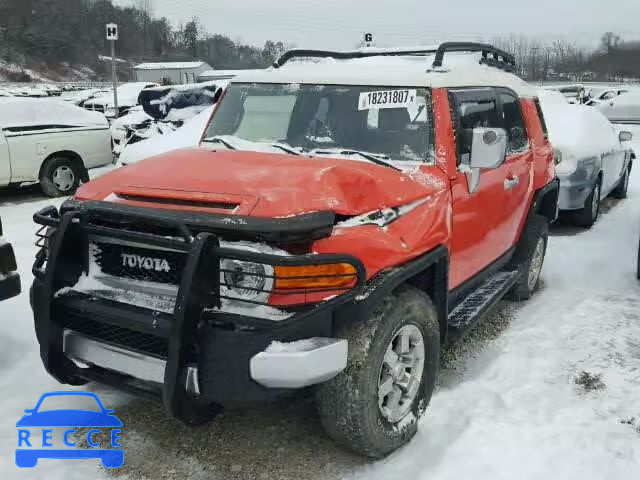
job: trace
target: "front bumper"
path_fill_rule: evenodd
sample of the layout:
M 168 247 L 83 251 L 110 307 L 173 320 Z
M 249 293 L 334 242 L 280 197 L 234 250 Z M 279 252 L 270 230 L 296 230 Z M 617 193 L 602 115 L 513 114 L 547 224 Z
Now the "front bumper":
M 595 176 L 573 175 L 558 175 L 560 182 L 559 200 L 558 201 L 560 210 L 565 211 L 578 210 L 583 208 L 594 186 L 597 179 L 597 171 Z
M 47 371 L 62 383 L 79 384 L 88 381 L 96 381 L 161 400 L 172 415 L 188 423 L 198 423 L 209 418 L 213 406 L 233 406 L 273 399 L 290 391 L 330 379 L 346 367 L 347 342 L 334 339 L 334 315 L 340 307 L 352 302 L 363 286 L 365 274 L 363 265 L 354 257 L 333 255 L 306 255 L 285 257 L 221 248 L 215 234 L 185 232 L 184 239 L 110 228 L 94 224 L 93 220 L 104 216 L 102 210 L 70 211 L 58 217 L 56 210 L 48 209 L 35 215 L 36 222 L 57 230 L 48 240 L 48 251 L 39 254 L 35 264 L 31 300 L 42 360 Z M 220 306 L 219 258 L 239 258 L 244 260 L 290 266 L 341 262 L 352 264 L 358 273 L 352 288 L 312 308 L 295 309 L 289 317 L 277 321 L 222 311 L 211 307 Z M 173 311 L 169 312 L 98 297 L 90 293 L 70 290 L 82 273 L 88 271 L 88 243 L 91 235 L 108 235 L 115 238 L 179 250 L 186 256 Z M 307 339 L 302 348 L 294 348 L 286 343 Z M 174 224 L 175 220 L 160 220 L 156 213 L 149 219 Z M 141 210 L 134 220 L 143 222 L 146 214 Z M 285 342 L 282 348 L 269 348 L 273 342 Z M 177 231 L 189 230 L 184 224 L 175 224 Z
M 18 296 L 21 292 L 21 282 L 19 274 L 14 272 L 7 275 L 0 275 L 0 301 L 6 300 Z
M 21 292 L 21 283 L 19 274 L 16 272 L 17 268 L 16 260 L 13 248 L 10 243 L 3 243 L 0 237 L 0 301 L 1 301 L 18 296 Z

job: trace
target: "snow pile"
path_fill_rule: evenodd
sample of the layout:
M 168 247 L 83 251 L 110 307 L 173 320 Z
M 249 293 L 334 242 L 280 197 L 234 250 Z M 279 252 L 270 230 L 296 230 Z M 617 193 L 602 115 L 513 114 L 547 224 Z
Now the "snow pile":
M 91 126 L 108 127 L 108 122 L 104 116 L 96 112 L 92 112 L 58 100 L 3 97 L 0 100 L 0 128 L 24 127 L 45 125 L 56 126 L 76 126 L 80 127 Z
M 123 164 L 135 163 L 142 160 L 171 151 L 183 148 L 197 147 L 209 123 L 214 107 L 210 106 L 196 116 L 192 118 L 174 132 L 166 135 L 157 136 L 126 147 L 122 152 L 120 156 L 120 162 Z

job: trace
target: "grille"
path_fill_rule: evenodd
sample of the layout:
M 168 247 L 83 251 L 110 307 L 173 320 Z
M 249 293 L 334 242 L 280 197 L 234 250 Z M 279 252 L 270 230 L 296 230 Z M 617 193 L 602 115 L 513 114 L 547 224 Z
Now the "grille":
M 77 332 L 98 340 L 100 340 L 129 349 L 164 358 L 168 357 L 168 341 L 167 339 L 125 328 L 98 322 L 87 318 L 76 312 L 65 310 L 64 314 L 59 317 L 64 318 L 64 322 L 63 326 Z
M 123 245 L 104 243 L 94 243 L 91 249 L 93 259 L 103 274 L 117 277 L 178 286 L 188 257 L 183 253 L 163 250 L 149 249 Z

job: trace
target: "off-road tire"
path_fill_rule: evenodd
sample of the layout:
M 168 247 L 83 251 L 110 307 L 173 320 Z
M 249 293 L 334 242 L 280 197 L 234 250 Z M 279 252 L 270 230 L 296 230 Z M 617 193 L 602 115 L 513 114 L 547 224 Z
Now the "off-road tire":
M 627 198 L 627 194 L 629 182 L 630 172 L 631 168 L 627 168 L 624 173 L 622 178 L 617 186 L 612 193 L 612 197 L 619 199 L 623 199 Z
M 601 206 L 601 198 L 597 198 L 598 205 L 595 213 L 592 208 L 595 195 L 596 196 L 601 197 L 601 182 L 598 180 L 593 187 L 592 191 L 586 200 L 583 208 L 575 212 L 573 216 L 575 223 L 579 226 L 589 229 L 595 224 L 598 218 Z
M 316 398 L 321 422 L 328 435 L 338 443 L 364 456 L 376 459 L 382 458 L 409 442 L 418 430 L 418 419 L 424 412 L 431 398 L 437 377 L 440 346 L 440 334 L 437 313 L 431 300 L 426 294 L 412 287 L 404 287 L 385 298 L 383 302 L 366 321 L 341 328 L 336 336 L 349 340 L 348 363 L 346 369 L 333 379 L 316 387 Z M 382 361 L 387 348 L 401 328 L 407 325 L 415 325 L 422 333 L 425 351 L 424 367 L 420 386 L 408 412 L 402 419 L 392 424 L 383 415 L 378 404 L 378 383 L 381 373 Z
M 53 157 L 46 161 L 41 170 L 40 177 L 40 184 L 43 191 L 47 196 L 52 197 L 70 196 L 74 194 L 79 186 L 82 173 L 82 171 L 78 168 L 77 163 L 66 157 Z M 54 182 L 54 173 L 61 167 L 69 168 L 72 171 L 74 178 L 72 186 L 67 190 L 62 190 L 58 188 Z
M 528 300 L 532 296 L 539 286 L 539 271 L 538 277 L 533 285 L 529 281 L 532 265 L 538 245 L 541 239 L 544 245 L 543 250 L 543 259 L 546 254 L 546 250 L 548 239 L 548 218 L 534 213 L 528 220 L 521 237 L 515 252 L 507 267 L 507 270 L 519 270 L 521 275 L 518 281 L 507 294 L 505 298 L 515 301 L 521 301 Z

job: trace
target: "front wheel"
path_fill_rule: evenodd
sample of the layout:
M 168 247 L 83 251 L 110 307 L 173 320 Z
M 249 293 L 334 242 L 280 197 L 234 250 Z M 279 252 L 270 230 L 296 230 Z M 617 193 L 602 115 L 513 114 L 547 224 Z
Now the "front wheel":
M 506 297 L 511 300 L 518 301 L 528 300 L 538 288 L 540 276 L 546 252 L 548 237 L 548 219 L 541 215 L 535 214 L 528 221 L 513 257 L 507 269 L 514 270 L 519 270 L 521 273 L 519 280 L 508 293 Z
M 601 198 L 601 186 L 599 181 L 597 181 L 587 199 L 583 208 L 574 214 L 575 222 L 580 226 L 587 228 L 591 228 L 595 223 L 599 215 Z
M 630 168 L 627 168 L 624 173 L 622 178 L 619 184 L 613 192 L 613 196 L 618 199 L 623 199 L 627 198 L 627 194 L 629 182 L 630 174 Z
M 339 332 L 338 336 L 349 340 L 349 357 L 346 369 L 336 377 L 317 388 L 316 397 L 321 421 L 328 435 L 336 441 L 359 454 L 372 458 L 382 458 L 409 442 L 417 431 L 419 418 L 423 413 L 430 400 L 436 382 L 440 344 L 440 333 L 436 310 L 428 296 L 417 289 L 406 287 L 396 294 L 389 295 L 372 316 L 364 322 L 350 325 Z
M 52 197 L 68 196 L 73 195 L 79 186 L 82 172 L 78 168 L 75 162 L 65 157 L 55 157 L 48 160 L 44 165 L 41 172 L 40 179 L 41 188 L 47 196 Z

